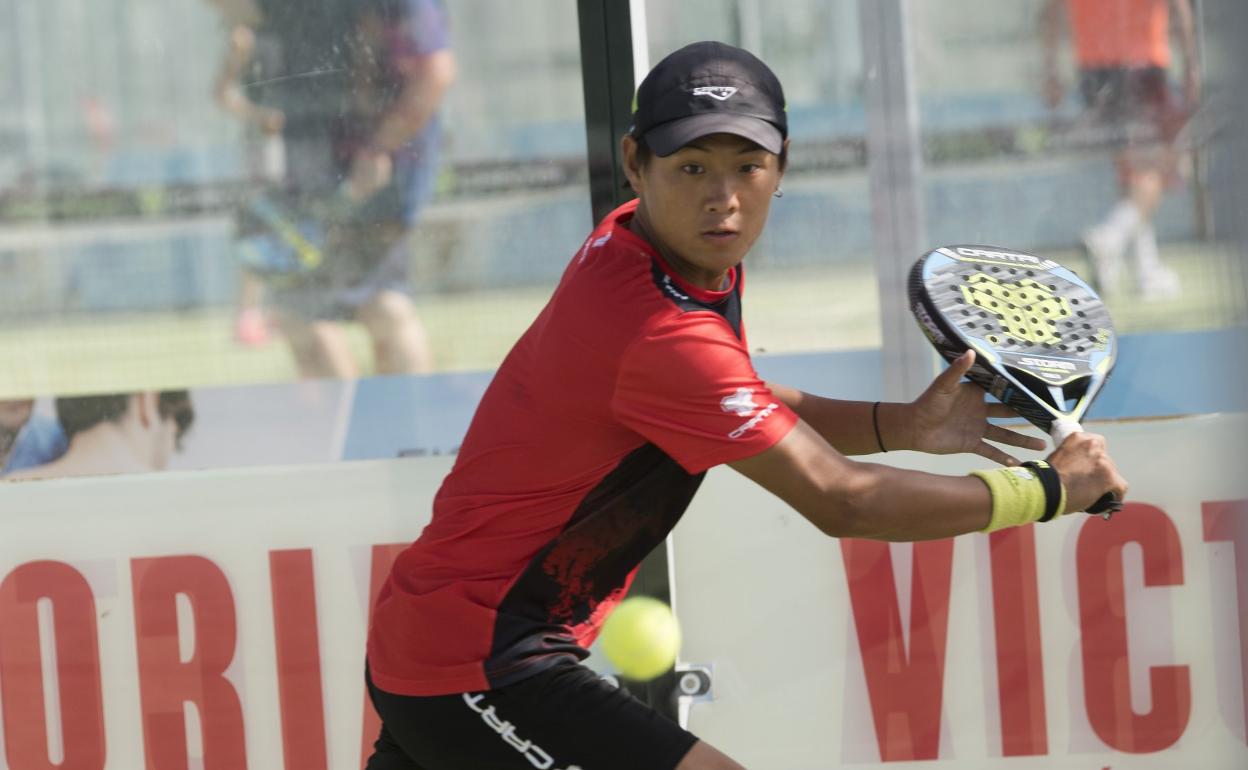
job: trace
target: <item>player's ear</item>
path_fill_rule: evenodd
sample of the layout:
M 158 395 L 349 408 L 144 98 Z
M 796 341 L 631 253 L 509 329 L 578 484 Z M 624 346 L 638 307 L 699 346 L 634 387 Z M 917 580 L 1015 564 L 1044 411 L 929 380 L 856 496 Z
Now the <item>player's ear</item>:
M 151 428 L 159 423 L 158 405 L 156 393 L 148 391 L 131 394 L 130 399 L 130 405 L 143 428 Z
M 626 134 L 621 138 L 620 149 L 622 168 L 632 190 L 640 196 L 644 186 L 641 173 L 641 160 L 636 139 L 630 134 Z

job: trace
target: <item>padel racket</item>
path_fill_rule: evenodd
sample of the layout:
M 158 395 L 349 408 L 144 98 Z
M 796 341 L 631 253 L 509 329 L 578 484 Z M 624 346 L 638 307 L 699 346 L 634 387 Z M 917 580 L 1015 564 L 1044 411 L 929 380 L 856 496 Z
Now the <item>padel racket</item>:
M 977 356 L 968 378 L 1052 437 L 1055 447 L 1080 428 L 1079 422 L 1107 380 L 1116 359 L 1117 340 L 1110 315 L 1097 293 L 1073 272 L 1054 261 L 1018 251 L 991 246 L 956 245 L 937 248 L 919 259 L 911 270 L 908 287 L 911 308 L 922 330 L 943 358 L 950 362 L 972 348 Z M 1108 492 L 1087 511 L 1108 516 L 1123 505 Z

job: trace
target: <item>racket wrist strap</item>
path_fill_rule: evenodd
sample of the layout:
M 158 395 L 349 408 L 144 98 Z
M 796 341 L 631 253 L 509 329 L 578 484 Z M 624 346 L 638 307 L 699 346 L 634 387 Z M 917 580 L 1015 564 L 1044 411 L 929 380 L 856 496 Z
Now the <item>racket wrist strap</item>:
M 982 532 L 993 532 L 1004 528 L 1023 525 L 1041 520 L 1048 509 L 1048 501 L 1045 486 L 1035 471 L 1021 467 L 1009 467 L 987 470 L 972 471 L 970 475 L 977 477 L 987 485 L 991 494 L 992 506 L 990 523 Z

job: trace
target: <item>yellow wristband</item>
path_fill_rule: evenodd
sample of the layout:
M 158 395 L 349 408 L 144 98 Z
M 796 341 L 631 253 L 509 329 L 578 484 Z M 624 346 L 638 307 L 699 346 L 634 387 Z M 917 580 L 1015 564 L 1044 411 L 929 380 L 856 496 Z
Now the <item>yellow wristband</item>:
M 1044 488 L 1038 476 L 1030 470 L 1020 467 L 1009 467 L 989 470 L 974 471 L 970 474 L 982 480 L 989 488 L 992 498 L 992 513 L 990 522 L 983 532 L 992 532 L 1008 527 L 1023 525 L 1042 519 L 1046 510 L 1046 496 Z

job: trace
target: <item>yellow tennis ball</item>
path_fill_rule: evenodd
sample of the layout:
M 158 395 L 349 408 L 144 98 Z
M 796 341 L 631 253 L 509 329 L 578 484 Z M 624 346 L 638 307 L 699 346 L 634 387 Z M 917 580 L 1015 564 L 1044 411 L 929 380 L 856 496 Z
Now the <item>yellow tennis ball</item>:
M 600 637 L 603 651 L 618 673 L 627 678 L 642 681 L 653 679 L 668 670 L 674 663 L 681 644 L 680 628 L 671 610 L 664 602 L 649 596 L 635 596 L 622 601 L 606 620 Z

